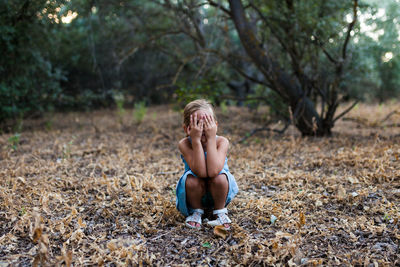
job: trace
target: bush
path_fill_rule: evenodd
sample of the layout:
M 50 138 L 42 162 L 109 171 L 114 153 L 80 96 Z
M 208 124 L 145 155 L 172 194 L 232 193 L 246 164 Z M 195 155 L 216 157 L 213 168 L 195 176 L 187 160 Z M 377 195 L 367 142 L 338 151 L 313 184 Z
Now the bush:
M 7 121 L 15 122 L 29 112 L 31 114 L 35 112 L 41 112 L 51 107 L 61 91 L 60 86 L 60 82 L 63 78 L 62 72 L 53 66 L 50 60 L 49 50 L 51 50 L 53 39 L 51 29 L 52 25 L 46 22 L 47 16 L 40 17 L 38 14 L 43 11 L 44 5 L 43 1 L 27 1 L 23 6 L 13 1 L 1 1 L 0 5 L 0 9 L 6 11 L 0 13 L 0 46 L 2 49 L 2 55 L 0 59 L 0 124 L 3 129 Z

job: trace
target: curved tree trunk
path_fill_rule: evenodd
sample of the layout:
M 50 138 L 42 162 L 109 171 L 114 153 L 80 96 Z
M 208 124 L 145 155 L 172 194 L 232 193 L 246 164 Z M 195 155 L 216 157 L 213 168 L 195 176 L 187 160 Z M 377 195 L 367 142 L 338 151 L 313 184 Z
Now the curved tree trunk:
M 309 98 L 301 87 L 296 77 L 290 75 L 282 69 L 278 63 L 268 53 L 268 51 L 263 50 L 260 43 L 257 39 L 245 15 L 241 0 L 229 0 L 231 15 L 242 44 L 246 52 L 256 66 L 263 74 L 272 86 L 272 90 L 276 91 L 291 107 L 294 117 L 294 123 L 303 135 L 329 135 L 331 132 L 331 125 L 323 123 L 313 103 Z

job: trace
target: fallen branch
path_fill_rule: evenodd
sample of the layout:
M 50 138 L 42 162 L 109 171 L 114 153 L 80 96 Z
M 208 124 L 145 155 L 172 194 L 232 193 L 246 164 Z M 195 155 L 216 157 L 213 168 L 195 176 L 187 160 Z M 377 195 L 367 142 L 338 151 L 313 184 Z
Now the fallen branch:
M 236 143 L 242 143 L 252 136 L 258 132 L 265 131 L 269 131 L 274 132 L 279 134 L 283 134 L 286 130 L 289 127 L 290 123 L 286 123 L 284 127 L 280 130 L 275 129 L 268 127 L 263 127 L 254 129 L 240 140 Z
M 353 121 L 358 123 L 364 126 L 369 127 L 382 127 L 380 128 L 387 127 L 400 127 L 400 125 L 399 123 L 395 123 L 383 125 L 383 122 L 387 121 L 390 117 L 396 114 L 400 114 L 400 112 L 396 110 L 391 112 L 383 119 L 379 123 L 378 120 L 372 122 L 368 121 L 369 120 L 365 118 L 361 118 L 347 117 L 342 119 L 345 121 Z
M 400 123 L 392 123 L 394 124 L 383 125 L 382 127 L 400 127 Z
M 389 119 L 392 115 L 396 114 L 400 114 L 400 112 L 396 110 L 395 110 L 391 112 L 381 121 L 383 122 Z

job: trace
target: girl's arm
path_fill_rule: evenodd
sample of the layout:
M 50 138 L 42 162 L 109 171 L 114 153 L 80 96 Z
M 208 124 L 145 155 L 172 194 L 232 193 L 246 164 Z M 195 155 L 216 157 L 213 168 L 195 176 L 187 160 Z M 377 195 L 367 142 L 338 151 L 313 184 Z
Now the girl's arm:
M 214 138 L 207 139 L 207 157 L 206 161 L 207 173 L 208 177 L 215 177 L 220 173 L 223 168 L 229 145 L 229 142 L 226 138 L 221 136 L 216 141 L 216 136 L 214 136 Z
M 206 163 L 207 173 L 208 177 L 216 177 L 223 168 L 225 161 L 226 156 L 229 145 L 229 141 L 223 137 L 219 137 L 217 142 L 216 135 L 217 129 L 217 125 L 214 119 L 210 114 L 205 117 L 205 122 L 204 126 L 205 132 L 207 139 L 207 156 Z
M 185 138 L 179 142 L 179 149 L 188 164 L 190 168 L 197 177 L 204 178 L 208 177 L 207 174 L 206 164 L 205 160 L 204 151 L 202 146 L 200 140 L 193 140 L 192 138 L 192 142 L 191 145 L 188 139 L 189 138 Z
M 188 128 L 188 133 L 191 138 L 191 145 L 188 138 L 183 139 L 179 144 L 179 148 L 181 152 L 188 164 L 191 170 L 199 177 L 203 178 L 207 177 L 207 172 L 205 159 L 204 152 L 201 142 L 201 138 L 203 130 L 203 125 L 204 121 L 200 118 L 198 119 L 196 114 L 190 116 L 190 124 Z

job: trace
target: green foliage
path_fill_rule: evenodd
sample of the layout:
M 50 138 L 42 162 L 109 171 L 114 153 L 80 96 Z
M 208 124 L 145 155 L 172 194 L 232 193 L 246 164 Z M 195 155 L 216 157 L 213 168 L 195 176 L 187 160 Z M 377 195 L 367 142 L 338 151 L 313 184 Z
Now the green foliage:
M 17 150 L 20 142 L 20 136 L 22 136 L 18 133 L 15 134 L 8 138 L 8 142 L 10 146 L 11 149 L 15 151 Z
M 134 105 L 133 115 L 135 122 L 140 123 L 143 121 L 145 116 L 147 112 L 147 109 L 145 101 L 139 101 L 141 102 L 136 102 Z
M 187 103 L 196 99 L 202 98 L 207 99 L 216 105 L 220 105 L 220 103 L 224 101 L 223 97 L 224 93 L 228 92 L 226 85 L 221 81 L 213 78 L 209 79 L 205 78 L 200 80 L 191 82 L 192 83 L 183 84 L 176 89 L 175 92 L 178 102 L 183 108 Z
M 28 113 L 45 111 L 48 107 L 53 105 L 60 91 L 59 82 L 64 78 L 61 70 L 53 66 L 49 54 L 53 50 L 54 26 L 48 16 L 52 11 L 58 1 L 53 1 L 46 4 L 42 1 L 35 1 L 0 1 L 0 10 L 4 10 L 0 13 L 0 46 L 2 49 L 2 55 L 0 59 L 0 125 L 7 120 L 15 120 L 23 115 Z
M 72 136 L 72 139 L 67 143 L 63 145 L 63 149 L 62 156 L 63 159 L 69 159 L 71 157 L 72 147 L 74 140 L 75 140 L 75 136 Z
M 212 6 L 207 8 L 198 1 L 135 1 L 121 0 L 99 1 L 78 0 L 74 1 L 58 0 L 4 1 L 0 2 L 0 46 L 2 50 L 0 61 L 0 128 L 10 128 L 8 122 L 15 124 L 26 116 L 41 114 L 45 111 L 75 109 L 87 110 L 116 105 L 120 118 L 125 113 L 123 106 L 146 100 L 148 104 L 160 104 L 177 101 L 181 107 L 187 102 L 197 98 L 207 98 L 226 111 L 225 95 L 236 94 L 226 86 L 230 82 L 242 81 L 241 72 L 260 80 L 259 71 L 244 58 L 243 47 L 232 22 L 226 18 L 222 10 Z M 300 72 L 312 78 L 322 91 L 325 84 L 332 84 L 336 67 L 326 56 L 321 47 L 335 58 L 339 56 L 346 36 L 345 30 L 352 15 L 352 1 L 316 0 L 302 1 L 254 0 L 246 10 L 247 18 L 255 18 L 262 14 L 255 25 L 257 36 L 279 64 L 291 74 Z M 361 0 L 359 4 L 359 18 L 349 44 L 348 57 L 338 93 L 349 98 L 360 98 L 383 101 L 400 95 L 400 53 L 398 25 L 400 14 L 400 5 L 396 1 Z M 253 83 L 243 96 L 263 96 L 273 109 L 287 114 L 287 105 L 266 87 L 261 88 Z M 120 91 L 124 96 L 123 102 L 118 102 L 113 95 Z M 68 23 L 63 23 L 63 18 L 73 15 L 77 16 Z M 261 101 L 252 100 L 245 104 L 256 107 Z M 371 32 L 379 33 L 385 31 L 376 38 L 371 38 Z M 373 29 L 368 32 L 363 31 L 365 24 Z M 221 1 L 222 6 L 229 9 L 227 1 Z M 298 69 L 292 68 L 294 60 Z
M 228 102 L 224 100 L 224 102 L 223 100 L 220 104 L 221 112 L 225 115 L 226 115 L 228 111 L 227 103 Z
M 205 248 L 211 248 L 212 246 L 208 241 L 203 243 L 202 242 L 202 247 Z
M 346 74 L 347 78 L 343 85 L 348 88 L 350 97 L 357 96 L 366 100 L 374 100 L 385 101 L 389 99 L 398 97 L 400 94 L 400 47 L 397 41 L 400 38 L 397 25 L 400 14 L 400 6 L 392 1 L 387 1 L 365 0 L 368 5 L 363 11 L 360 20 L 359 32 L 353 39 L 352 61 Z M 365 31 L 366 26 L 371 30 Z
M 22 216 L 26 214 L 26 208 L 25 207 L 21 207 L 20 212 L 19 210 L 19 215 Z
M 114 95 L 114 99 L 117 107 L 117 114 L 119 118 L 120 124 L 124 123 L 123 122 L 123 118 L 125 114 L 126 111 L 124 107 L 125 102 L 125 98 L 123 94 L 121 93 Z

